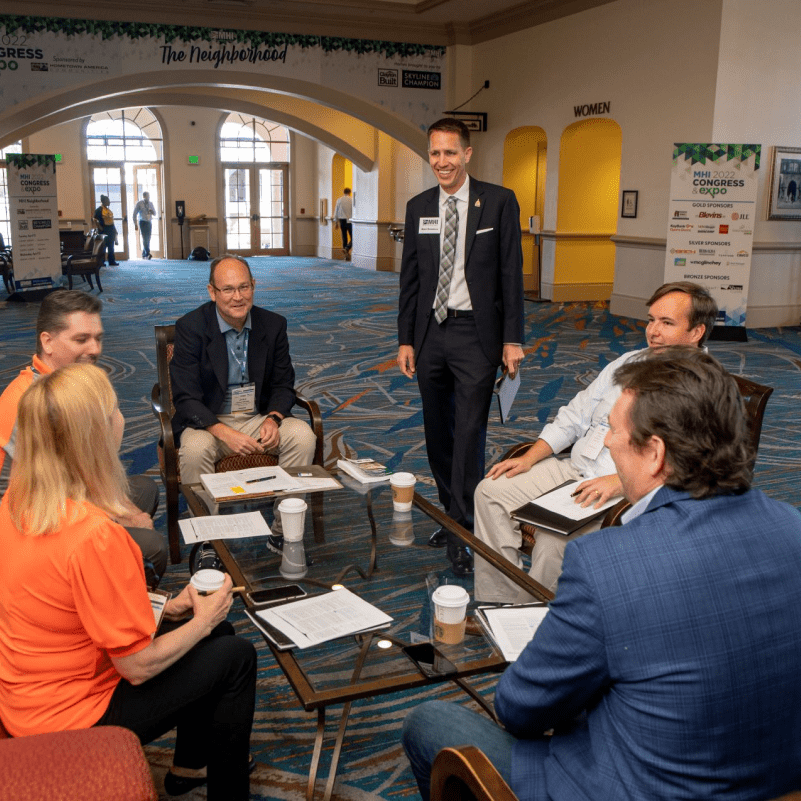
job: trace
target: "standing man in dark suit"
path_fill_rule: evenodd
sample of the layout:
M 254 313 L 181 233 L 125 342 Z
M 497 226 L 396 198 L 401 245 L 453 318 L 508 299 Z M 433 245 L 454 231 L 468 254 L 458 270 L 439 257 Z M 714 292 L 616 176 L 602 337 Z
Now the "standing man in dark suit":
M 227 455 L 277 453 L 280 466 L 288 467 L 312 463 L 316 443 L 314 433 L 306 423 L 289 415 L 296 399 L 294 387 L 295 375 L 289 351 L 286 318 L 253 305 L 254 281 L 248 263 L 237 256 L 223 255 L 211 262 L 208 290 L 211 301 L 179 319 L 176 323 L 174 353 L 170 366 L 174 406 L 173 429 L 180 440 L 179 463 L 182 483 L 197 483 L 201 474 L 214 472 L 214 462 Z
M 417 374 L 422 400 L 428 458 L 443 507 L 451 518 L 472 531 L 474 489 L 484 474 L 487 419 L 497 370 L 502 363 L 514 377 L 523 358 L 523 300 L 520 210 L 513 191 L 468 177 L 466 166 L 472 155 L 469 130 L 459 120 L 444 118 L 428 128 L 429 162 L 439 185 L 411 199 L 407 205 L 400 285 L 398 325 L 399 341 L 398 366 L 409 379 Z M 457 576 L 473 572 L 472 553 L 440 529 L 428 541 L 434 547 L 448 546 L 448 555 Z

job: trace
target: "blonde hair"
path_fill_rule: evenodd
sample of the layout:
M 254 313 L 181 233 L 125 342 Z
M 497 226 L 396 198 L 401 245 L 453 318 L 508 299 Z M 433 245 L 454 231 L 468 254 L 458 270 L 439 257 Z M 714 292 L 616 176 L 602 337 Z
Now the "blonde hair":
M 81 502 L 89 501 L 113 516 L 124 514 L 127 508 L 127 481 L 112 432 L 111 419 L 117 407 L 117 398 L 105 373 L 97 366 L 77 363 L 66 366 L 36 380 L 21 398 L 18 408 L 16 449 L 7 493 L 11 517 L 17 529 L 26 535 L 37 536 L 55 531 L 65 524 L 74 522 L 82 515 Z M 67 500 L 76 501 L 80 505 L 67 517 Z

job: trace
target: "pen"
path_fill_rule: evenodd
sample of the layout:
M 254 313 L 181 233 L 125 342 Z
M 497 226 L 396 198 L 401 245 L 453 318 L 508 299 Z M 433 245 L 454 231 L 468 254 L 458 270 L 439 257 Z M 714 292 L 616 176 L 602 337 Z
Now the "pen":
M 580 494 L 580 492 L 582 491 L 578 490 L 572 493 L 571 492 L 570 498 L 575 497 Z
M 254 483 L 266 481 L 275 479 L 277 476 L 272 475 L 274 476 L 270 476 L 249 480 L 248 479 L 245 483 L 249 484 Z

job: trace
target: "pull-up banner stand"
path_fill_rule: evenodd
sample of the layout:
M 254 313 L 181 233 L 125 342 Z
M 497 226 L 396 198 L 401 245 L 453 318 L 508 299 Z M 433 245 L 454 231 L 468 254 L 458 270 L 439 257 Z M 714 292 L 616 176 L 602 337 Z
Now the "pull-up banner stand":
M 61 282 L 61 265 L 56 182 L 55 155 L 7 154 L 8 189 L 15 290 L 10 299 L 20 301 L 40 299 Z
M 705 286 L 716 300 L 719 310 L 718 321 L 711 335 L 713 339 L 744 341 L 748 339 L 745 324 L 749 283 L 761 148 L 760 144 L 719 144 L 675 143 L 673 153 L 665 268 L 665 282 L 686 280 Z

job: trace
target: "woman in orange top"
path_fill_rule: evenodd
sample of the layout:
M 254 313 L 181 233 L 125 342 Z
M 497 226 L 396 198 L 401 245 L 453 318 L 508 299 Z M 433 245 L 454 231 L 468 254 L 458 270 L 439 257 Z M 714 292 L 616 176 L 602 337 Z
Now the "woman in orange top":
M 190 585 L 166 604 L 164 632 L 157 637 L 139 549 L 122 526 L 112 520 L 126 510 L 127 482 L 118 455 L 124 424 L 113 389 L 103 371 L 93 365 L 73 364 L 39 379 L 24 394 L 19 405 L 17 449 L 8 488 L 0 507 L 0 706 L 0 717 L 11 734 L 21 735 L 115 724 L 132 729 L 145 744 L 178 726 L 174 764 L 164 784 L 177 793 L 208 780 L 208 799 L 249 799 L 249 741 L 255 702 L 256 655 L 252 644 L 235 636 L 225 618 L 233 600 L 230 576 L 219 592 L 201 598 Z

